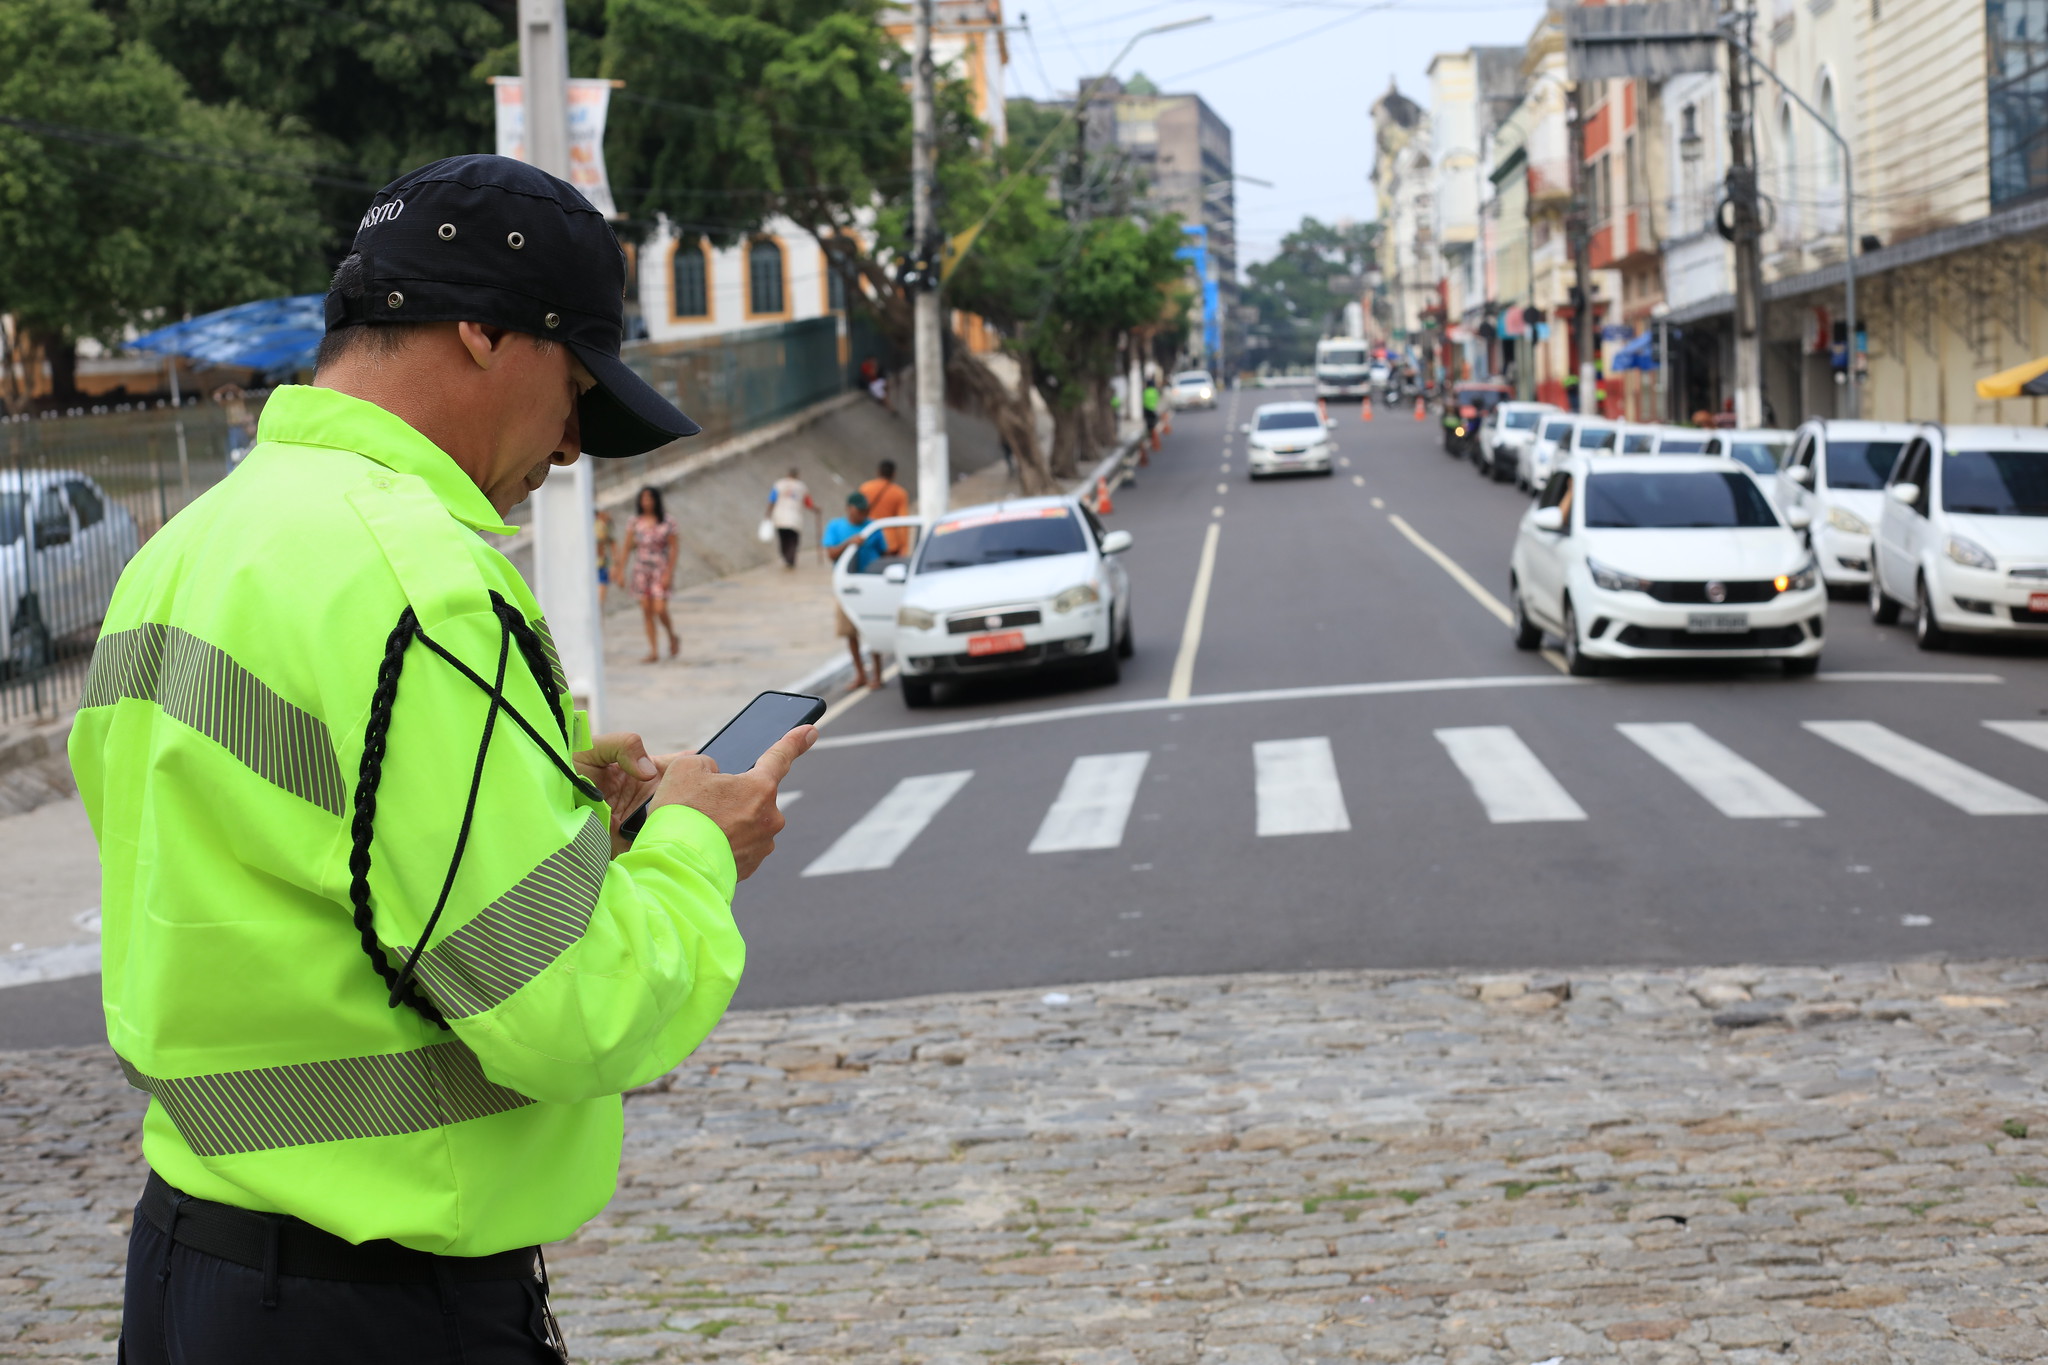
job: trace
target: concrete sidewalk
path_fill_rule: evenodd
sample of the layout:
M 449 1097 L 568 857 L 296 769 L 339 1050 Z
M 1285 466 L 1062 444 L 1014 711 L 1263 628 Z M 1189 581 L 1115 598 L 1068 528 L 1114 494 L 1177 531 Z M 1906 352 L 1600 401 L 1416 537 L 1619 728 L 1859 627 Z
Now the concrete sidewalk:
M 1612 1361 L 1660 1365 L 1957 1365 L 2048 1360 L 2043 1297 L 2048 1169 L 2048 964 L 1980 963 L 1480 976 L 1358 973 L 1184 979 L 736 1014 L 678 1071 L 628 1098 L 622 1187 L 605 1214 L 547 1257 L 574 1359 L 955 1365 L 1285 1365 L 1345 1361 L 1486 1365 Z M 0 1056 L 0 1358 L 111 1359 L 125 1234 L 142 1171 L 133 1140 L 143 1104 L 102 1048 Z

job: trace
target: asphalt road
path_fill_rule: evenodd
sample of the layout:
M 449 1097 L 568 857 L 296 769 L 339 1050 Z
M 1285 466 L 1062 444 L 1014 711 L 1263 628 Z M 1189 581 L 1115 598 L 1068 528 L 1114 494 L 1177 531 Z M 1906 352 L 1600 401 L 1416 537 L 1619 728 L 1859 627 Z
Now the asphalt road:
M 777 854 L 740 892 L 737 910 L 751 947 L 739 1004 L 773 1006 L 1171 974 L 1269 970 L 1819 962 L 2041 953 L 2048 945 L 2038 908 L 2048 825 L 2048 753 L 1986 724 L 2048 718 L 2048 649 L 1967 645 L 1951 654 L 1918 653 L 1905 630 L 1873 627 L 1859 602 L 1835 602 L 1820 675 L 1788 680 L 1773 665 L 1665 665 L 1594 680 L 1567 679 L 1545 656 L 1514 651 L 1506 625 L 1455 573 L 1502 599 L 1512 533 L 1527 500 L 1442 454 L 1430 424 L 1339 412 L 1340 467 L 1332 477 L 1247 482 L 1236 430 L 1261 395 L 1246 390 L 1212 413 L 1180 413 L 1164 451 L 1117 500 L 1109 524 L 1131 530 L 1137 653 L 1111 688 L 1045 681 L 941 693 L 939 706 L 911 712 L 892 688 L 842 712 L 787 785 L 799 794 Z M 0 990 L 0 1049 L 98 1040 L 97 977 Z M 1213 573 L 1186 698 L 1168 699 L 1205 539 L 1218 527 Z M 1850 744 L 1911 742 L 1902 761 L 1918 785 L 1808 726 L 1843 722 Z M 835 845 L 888 866 L 805 875 Z M 1644 743 L 1673 736 L 1708 757 L 1662 763 Z M 1058 833 L 1103 847 L 1030 851 Z M 1089 775 L 1094 798 L 1060 803 L 1067 784 Z M 1619 726 L 1691 727 L 1633 738 Z
M 1130 529 L 1138 652 L 1118 686 L 987 686 L 912 712 L 886 691 L 843 714 L 789 784 L 802 792 L 777 855 L 741 892 L 738 911 L 752 946 L 741 1003 L 767 1006 L 1167 974 L 1268 970 L 1834 961 L 2039 952 L 2048 946 L 2037 908 L 2048 812 L 2048 754 L 1984 723 L 2048 717 L 2048 650 L 1979 646 L 1923 655 L 1904 630 L 1873 627 L 1859 602 L 1835 602 L 1820 676 L 1787 680 L 1774 665 L 1663 665 L 1596 680 L 1567 679 L 1545 656 L 1515 652 L 1504 624 L 1418 538 L 1496 599 L 1504 598 L 1510 540 L 1526 499 L 1442 454 L 1430 424 L 1339 412 L 1341 466 L 1332 477 L 1248 482 L 1236 430 L 1261 395 L 1246 390 L 1212 413 L 1181 413 L 1163 454 L 1117 497 L 1112 525 Z M 1115 846 L 1030 852 L 1079 757 L 1145 754 Z M 1219 524 L 1213 580 L 1185 703 L 1166 700 L 1206 533 Z M 877 846 L 892 830 L 903 847 L 887 868 L 804 875 L 834 843 Z M 1850 748 L 1912 740 L 1903 761 L 1918 783 Z M 1103 842 L 1118 834 L 1098 802 L 1077 815 Z M 1700 757 L 1661 762 L 1646 744 L 1674 738 Z M 1135 758 L 1098 759 L 1128 790 Z

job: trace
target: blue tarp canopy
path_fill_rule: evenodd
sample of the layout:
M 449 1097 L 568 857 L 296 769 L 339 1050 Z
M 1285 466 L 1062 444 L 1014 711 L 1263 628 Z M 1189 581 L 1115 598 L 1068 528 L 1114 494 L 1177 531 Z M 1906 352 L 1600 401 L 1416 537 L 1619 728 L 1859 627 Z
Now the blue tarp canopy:
M 310 366 L 325 331 L 324 295 L 310 294 L 244 303 L 158 329 L 128 343 L 128 348 L 180 356 L 216 365 L 237 366 L 277 375 Z
M 1616 371 L 1629 369 L 1652 370 L 1658 368 L 1658 362 L 1654 347 L 1653 333 L 1646 330 L 1630 340 L 1615 353 L 1609 363 L 1610 370 Z

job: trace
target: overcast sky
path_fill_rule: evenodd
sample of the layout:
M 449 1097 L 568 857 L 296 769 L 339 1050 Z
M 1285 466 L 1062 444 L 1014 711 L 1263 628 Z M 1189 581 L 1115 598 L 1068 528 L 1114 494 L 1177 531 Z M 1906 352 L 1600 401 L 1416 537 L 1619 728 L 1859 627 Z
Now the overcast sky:
M 1030 30 L 1010 33 L 1010 93 L 1031 98 L 1071 95 L 1080 79 L 1094 76 L 1135 33 L 1154 25 L 1208 14 L 1211 23 L 1141 40 L 1117 71 L 1124 79 L 1141 70 L 1166 92 L 1198 92 L 1232 128 L 1236 172 L 1273 182 L 1274 189 L 1241 183 L 1237 191 L 1240 266 L 1273 255 L 1282 236 L 1306 215 L 1330 220 L 1375 216 L 1368 179 L 1373 152 L 1369 107 L 1394 77 L 1402 91 L 1427 106 L 1426 71 L 1433 55 L 1474 45 L 1522 43 L 1545 7 L 1542 0 L 1059 0 L 1006 0 L 1006 21 Z

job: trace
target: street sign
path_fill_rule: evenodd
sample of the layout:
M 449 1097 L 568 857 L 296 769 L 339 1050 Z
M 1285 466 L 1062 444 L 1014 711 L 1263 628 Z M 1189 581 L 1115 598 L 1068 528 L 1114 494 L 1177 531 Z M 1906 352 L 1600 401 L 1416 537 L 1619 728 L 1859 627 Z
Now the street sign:
M 1714 71 L 1720 35 L 1717 28 L 1715 0 L 1658 0 L 1654 3 L 1573 6 L 1565 10 L 1568 68 L 1573 81 L 1626 78 L 1662 79 L 1683 72 Z

